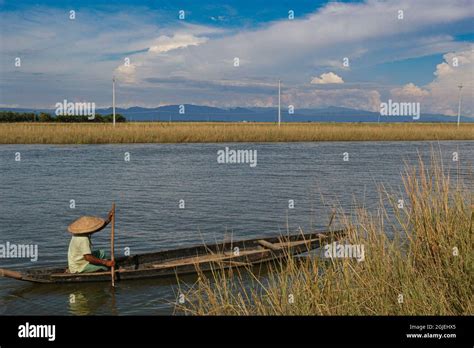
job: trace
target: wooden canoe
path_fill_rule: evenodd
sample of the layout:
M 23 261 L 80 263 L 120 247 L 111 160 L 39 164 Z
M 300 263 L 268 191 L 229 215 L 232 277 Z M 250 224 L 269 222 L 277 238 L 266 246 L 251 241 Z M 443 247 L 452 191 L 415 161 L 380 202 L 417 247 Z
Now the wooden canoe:
M 344 234 L 343 230 L 331 232 L 317 232 L 305 234 L 301 233 L 287 236 L 267 238 L 260 238 L 209 245 L 203 245 L 185 248 L 136 255 L 116 259 L 116 277 L 118 281 L 122 280 L 152 278 L 158 278 L 197 273 L 198 270 L 205 271 L 234 267 L 251 266 L 288 257 L 290 255 L 297 255 L 316 248 L 341 238 Z M 53 267 L 51 268 L 34 268 L 22 271 L 16 271 L 4 269 L 0 269 L 0 276 L 26 281 L 40 283 L 65 283 L 88 282 L 110 282 L 110 271 L 90 273 L 69 273 L 65 267 Z

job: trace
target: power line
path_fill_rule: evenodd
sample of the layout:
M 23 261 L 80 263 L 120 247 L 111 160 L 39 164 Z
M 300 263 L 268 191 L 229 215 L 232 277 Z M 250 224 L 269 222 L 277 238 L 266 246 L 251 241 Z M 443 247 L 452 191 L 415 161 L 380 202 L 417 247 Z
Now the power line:
M 278 83 L 278 125 L 280 128 L 281 122 L 281 80 L 279 80 Z
M 458 110 L 458 114 L 457 125 L 459 128 L 460 123 L 461 107 L 462 94 L 461 92 L 463 87 L 462 82 L 459 86 L 458 84 L 459 91 L 459 95 Z
M 113 90 L 112 97 L 113 101 L 112 105 L 113 103 L 113 125 L 114 127 L 116 122 L 115 105 L 115 76 L 113 76 L 113 84 L 112 84 Z

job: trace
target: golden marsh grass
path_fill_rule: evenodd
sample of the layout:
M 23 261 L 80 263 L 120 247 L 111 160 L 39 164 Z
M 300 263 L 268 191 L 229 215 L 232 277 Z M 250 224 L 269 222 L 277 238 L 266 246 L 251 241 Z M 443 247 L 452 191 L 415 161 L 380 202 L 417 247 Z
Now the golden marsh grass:
M 181 123 L 131 122 L 127 123 L 119 123 L 114 127 L 110 124 L 98 124 L 70 123 L 59 124 L 51 123 L 0 123 L 0 144 L 96 144 L 119 143 L 161 143 L 248 142 L 294 142 L 333 141 L 397 141 L 420 140 L 474 140 L 474 124 L 462 124 L 459 128 L 454 124 L 424 124 L 402 123 L 383 124 L 327 123 L 289 123 L 283 124 L 279 128 L 276 124 L 262 123 Z
M 397 198 L 401 194 L 391 195 L 382 186 L 379 207 L 374 213 L 360 207 L 352 218 L 339 211 L 339 223 L 347 229 L 348 234 L 344 243 L 365 245 L 365 260 L 360 262 L 347 258 L 332 259 L 323 257 L 305 258 L 290 257 L 287 262 L 272 265 L 264 278 L 255 271 L 248 269 L 234 269 L 230 271 L 215 271 L 209 276 L 202 274 L 194 284 L 180 284 L 187 301 L 176 307 L 178 311 L 194 315 L 472 315 L 474 299 L 472 244 L 472 227 L 474 215 L 472 204 L 472 191 L 464 186 L 445 171 L 435 157 L 429 167 L 420 161 L 419 166 L 408 168 L 403 177 L 404 194 L 406 201 L 405 209 L 397 209 Z M 394 218 L 388 219 L 388 208 L 396 213 Z

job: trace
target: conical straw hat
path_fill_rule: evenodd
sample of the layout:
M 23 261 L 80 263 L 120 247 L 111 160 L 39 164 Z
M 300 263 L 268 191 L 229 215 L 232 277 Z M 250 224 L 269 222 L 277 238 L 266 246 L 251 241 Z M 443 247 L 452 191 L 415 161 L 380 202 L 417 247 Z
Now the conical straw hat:
M 73 234 L 83 234 L 92 233 L 96 232 L 100 230 L 104 227 L 106 223 L 104 219 L 98 217 L 88 216 L 83 216 L 78 219 L 68 226 L 68 231 Z

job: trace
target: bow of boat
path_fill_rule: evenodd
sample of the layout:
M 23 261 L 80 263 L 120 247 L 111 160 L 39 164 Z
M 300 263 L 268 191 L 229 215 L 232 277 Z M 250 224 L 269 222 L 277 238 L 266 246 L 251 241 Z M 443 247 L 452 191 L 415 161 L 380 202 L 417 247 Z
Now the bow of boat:
M 0 268 L 0 277 L 12 278 L 13 279 L 22 280 L 23 278 L 23 277 L 22 273 L 16 271 L 5 269 Z

